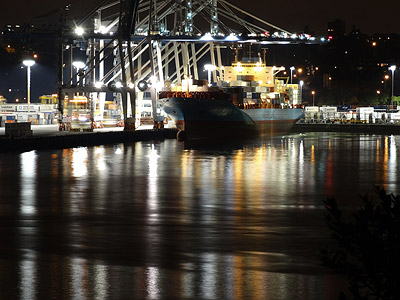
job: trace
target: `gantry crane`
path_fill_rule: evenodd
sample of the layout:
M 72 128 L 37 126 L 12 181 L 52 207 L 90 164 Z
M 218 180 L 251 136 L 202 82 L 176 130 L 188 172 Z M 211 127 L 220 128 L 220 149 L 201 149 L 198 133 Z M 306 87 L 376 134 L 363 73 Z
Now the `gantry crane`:
M 73 18 L 61 18 L 60 30 L 54 34 L 60 44 L 59 81 L 59 102 L 60 116 L 64 114 L 63 100 L 66 94 L 70 100 L 76 93 L 87 95 L 90 100 L 91 121 L 94 121 L 94 111 L 99 107 L 103 112 L 106 94 L 114 93 L 115 103 L 121 106 L 125 130 L 135 130 L 137 100 L 139 95 L 146 91 L 151 95 L 153 119 L 157 117 L 157 95 L 155 87 L 148 89 L 149 85 L 162 87 L 166 84 L 180 84 L 184 76 L 191 76 L 195 79 L 199 78 L 199 62 L 205 60 L 215 67 L 212 71 L 214 79 L 221 77 L 223 70 L 222 66 L 221 49 L 226 45 L 251 43 L 270 44 L 318 43 L 322 41 L 307 34 L 295 34 L 276 26 L 253 15 L 225 0 L 103 0 L 81 19 L 75 22 Z M 73 68 L 74 54 L 76 47 L 85 49 L 85 64 L 75 72 Z

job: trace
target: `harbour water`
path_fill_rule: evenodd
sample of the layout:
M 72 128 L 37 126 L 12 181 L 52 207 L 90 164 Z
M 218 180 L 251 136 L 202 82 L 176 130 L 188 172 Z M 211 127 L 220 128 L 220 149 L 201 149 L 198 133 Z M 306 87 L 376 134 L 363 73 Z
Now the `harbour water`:
M 379 185 L 395 195 L 400 192 L 399 152 L 400 136 L 339 133 L 308 133 L 258 138 L 245 142 L 192 146 L 173 140 L 74 148 L 61 150 L 31 151 L 20 154 L 6 153 L 0 155 L 0 299 L 275 299 L 336 299 L 343 283 L 320 264 L 319 251 L 334 244 L 324 223 L 323 199 L 335 197 L 341 207 L 348 211 L 358 209 L 360 202 L 359 194 L 374 194 L 374 186 Z

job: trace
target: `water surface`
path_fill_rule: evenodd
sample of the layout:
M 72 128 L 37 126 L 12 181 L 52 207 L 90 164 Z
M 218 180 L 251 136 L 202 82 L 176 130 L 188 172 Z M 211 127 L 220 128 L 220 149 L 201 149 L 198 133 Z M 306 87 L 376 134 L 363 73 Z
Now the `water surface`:
M 364 135 L 336 133 L 309 133 L 304 135 L 293 135 L 266 137 L 241 143 L 212 145 L 202 143 L 192 146 L 172 140 L 46 151 L 33 151 L 20 154 L 0 154 L 0 299 L 283 299 L 337 299 L 340 282 L 319 264 L 319 251 L 333 243 L 323 220 L 324 214 L 323 199 L 334 196 L 346 211 L 357 209 L 360 203 L 359 194 L 374 194 L 374 185 L 380 185 L 390 192 L 399 193 L 399 136 Z

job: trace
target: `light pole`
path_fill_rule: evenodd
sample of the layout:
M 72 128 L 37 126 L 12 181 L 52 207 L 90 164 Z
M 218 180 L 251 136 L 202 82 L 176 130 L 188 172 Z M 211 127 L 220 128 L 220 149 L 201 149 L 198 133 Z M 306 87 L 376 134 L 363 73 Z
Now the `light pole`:
M 30 113 L 30 89 L 31 73 L 31 69 L 30 69 L 35 63 L 35 61 L 31 59 L 27 59 L 29 60 L 24 60 L 23 63 L 27 68 L 27 97 L 28 109 L 28 113 Z
M 304 81 L 302 80 L 301 79 L 299 83 L 301 88 L 300 93 L 300 98 L 302 104 L 302 88 L 304 84 Z
M 291 77 L 290 84 L 292 84 L 292 74 L 295 69 L 293 65 L 291 68 L 290 66 L 290 71 Z
M 391 104 L 393 110 L 393 105 L 394 89 L 394 72 L 396 69 L 396 65 L 391 65 L 389 69 L 392 71 L 392 85 L 391 100 Z
M 77 86 L 80 80 L 81 74 L 81 73 L 86 66 L 86 64 L 84 62 L 80 61 L 75 61 L 71 64 L 77 69 Z M 81 84 L 84 85 L 83 81 Z
M 207 69 L 208 75 L 208 83 L 210 87 L 212 85 L 211 78 L 211 72 L 215 70 L 217 68 L 214 65 L 210 64 L 206 64 L 204 67 L 206 71 Z
M 313 107 L 315 104 L 315 91 L 312 91 L 311 93 L 313 97 Z

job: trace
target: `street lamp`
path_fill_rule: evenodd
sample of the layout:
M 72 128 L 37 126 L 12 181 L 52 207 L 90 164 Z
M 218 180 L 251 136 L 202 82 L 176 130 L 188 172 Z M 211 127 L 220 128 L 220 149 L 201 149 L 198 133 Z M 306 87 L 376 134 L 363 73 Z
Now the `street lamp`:
M 83 69 L 87 66 L 86 65 L 84 62 L 80 61 L 74 61 L 73 64 L 74 67 L 78 69 L 78 70 Z
M 290 67 L 290 69 L 291 79 L 290 84 L 292 84 L 292 74 L 295 69 L 295 67 L 294 66 Z
M 299 83 L 301 88 L 300 96 L 300 100 L 302 100 L 302 90 L 304 83 L 303 79 L 302 81 L 301 79 Z
M 313 97 L 313 107 L 315 103 L 315 91 L 312 91 L 311 93 Z
M 31 69 L 30 69 L 35 63 L 35 61 L 31 59 L 26 59 L 28 60 L 24 60 L 23 63 L 27 68 L 27 95 L 28 109 L 28 113 L 30 113 L 30 89 L 31 73 Z
M 204 66 L 205 70 L 209 71 L 208 72 L 208 82 L 210 87 L 212 83 L 211 82 L 211 72 L 215 70 L 216 68 L 217 67 L 211 64 L 207 64 Z
M 86 66 L 86 64 L 84 62 L 80 61 L 75 61 L 71 64 L 77 69 L 77 85 L 78 83 L 79 82 L 82 71 Z
M 84 29 L 81 27 L 79 26 L 75 28 L 75 33 L 76 35 L 81 36 L 85 33 Z
M 396 69 L 396 65 L 393 65 L 388 68 L 392 71 L 392 86 L 391 101 L 391 105 L 393 109 L 393 105 L 394 89 L 394 72 Z

